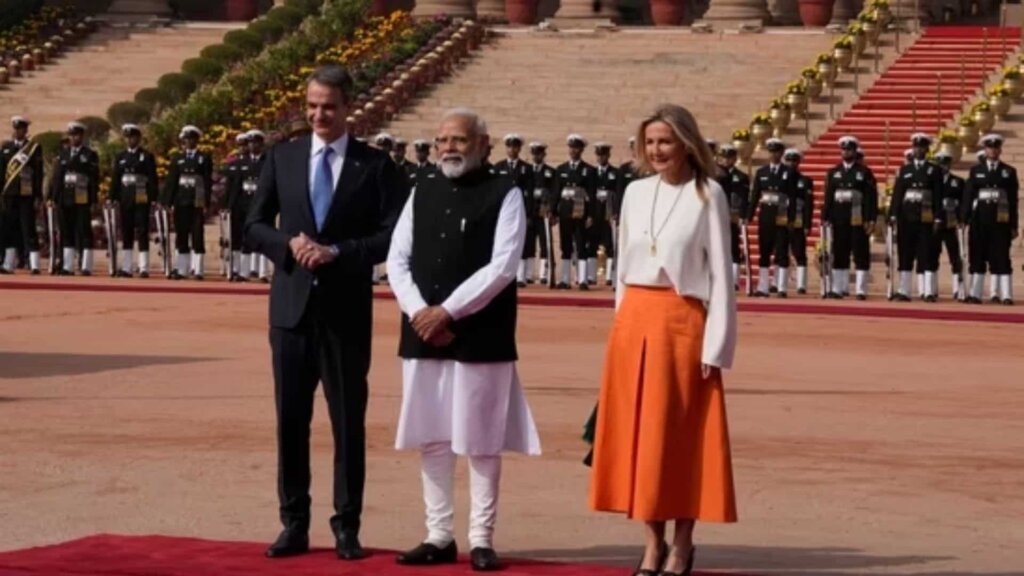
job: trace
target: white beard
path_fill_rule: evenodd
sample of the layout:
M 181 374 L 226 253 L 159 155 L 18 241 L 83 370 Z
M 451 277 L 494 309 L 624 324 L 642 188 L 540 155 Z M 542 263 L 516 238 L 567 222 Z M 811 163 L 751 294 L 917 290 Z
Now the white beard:
M 442 172 L 447 179 L 456 179 L 464 175 L 474 169 L 480 166 L 481 162 L 481 158 L 477 155 L 460 157 L 453 155 L 447 158 L 443 158 L 440 164 Z

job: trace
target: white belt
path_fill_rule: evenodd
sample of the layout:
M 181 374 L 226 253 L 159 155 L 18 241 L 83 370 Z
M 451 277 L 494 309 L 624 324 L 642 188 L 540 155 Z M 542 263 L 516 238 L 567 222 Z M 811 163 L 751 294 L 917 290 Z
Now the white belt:
M 179 179 L 179 185 L 183 187 L 192 188 L 196 187 L 197 180 L 195 176 L 189 175 L 181 175 Z
M 979 200 L 984 201 L 998 201 L 1002 193 L 1002 189 L 982 189 L 979 193 Z
M 542 198 L 544 193 L 544 189 L 540 188 L 535 188 L 533 192 L 533 198 L 536 199 L 540 199 Z
M 848 203 L 852 202 L 854 195 L 855 191 L 847 189 L 841 189 L 836 191 L 835 195 L 835 199 L 837 203 Z
M 919 190 L 911 190 L 906 192 L 905 201 L 912 203 L 918 203 L 922 202 L 924 196 L 923 191 Z
M 779 203 L 780 195 L 774 192 L 764 193 L 760 201 L 761 204 L 775 205 Z
M 569 200 L 573 199 L 575 196 L 575 189 L 571 188 L 563 188 L 561 195 L 562 199 Z
M 608 197 L 609 195 L 609 191 L 605 189 L 601 189 L 597 190 L 596 195 L 597 199 L 601 201 L 605 201 Z
M 73 172 L 68 172 L 64 174 L 64 181 L 65 185 L 73 186 L 77 184 L 78 180 L 78 174 Z
M 254 193 L 257 189 L 258 186 L 256 181 L 252 180 L 247 180 L 243 182 L 243 191 L 250 193 Z
M 135 186 L 137 181 L 136 175 L 132 174 L 123 174 L 121 181 L 122 185 L 127 186 Z

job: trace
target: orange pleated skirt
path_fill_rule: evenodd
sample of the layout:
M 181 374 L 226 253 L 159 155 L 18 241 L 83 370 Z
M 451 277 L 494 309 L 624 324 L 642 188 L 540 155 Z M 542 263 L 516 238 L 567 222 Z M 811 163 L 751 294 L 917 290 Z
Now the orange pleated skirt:
M 624 513 L 630 518 L 646 521 L 685 519 L 734 523 L 737 518 L 731 456 L 721 375 L 718 370 L 706 381 L 701 376 L 701 356 L 706 313 L 701 301 L 680 297 L 670 288 L 627 287 L 608 340 L 599 400 L 589 505 L 595 510 Z

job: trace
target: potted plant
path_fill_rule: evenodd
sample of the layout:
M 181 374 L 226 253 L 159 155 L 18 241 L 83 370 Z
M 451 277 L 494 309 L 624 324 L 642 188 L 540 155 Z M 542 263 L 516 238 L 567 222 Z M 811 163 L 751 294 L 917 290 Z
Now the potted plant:
M 832 18 L 834 0 L 798 0 L 798 9 L 801 20 L 804 26 L 811 27 L 825 27 Z
M 870 45 L 877 45 L 878 43 L 881 27 L 876 16 L 869 11 L 865 11 L 858 15 L 857 21 L 860 23 Z
M 954 164 L 960 160 L 962 153 L 962 148 L 960 144 L 959 138 L 956 131 L 944 129 L 939 132 L 938 137 L 938 145 L 937 152 L 944 152 L 950 155 L 953 159 Z
M 988 101 L 980 101 L 973 105 L 971 109 L 971 117 L 974 121 L 978 129 L 979 133 L 986 133 L 991 130 L 994 125 L 995 117 L 990 105 Z
M 867 44 L 866 35 L 860 22 L 855 21 L 847 27 L 847 34 L 853 41 L 853 50 L 855 55 L 862 56 L 866 48 Z
M 834 59 L 832 55 L 827 53 L 820 53 L 816 60 L 816 69 L 825 86 L 831 86 L 835 79 L 836 78 L 837 72 Z
M 810 98 L 817 98 L 821 95 L 823 83 L 816 67 L 805 67 L 801 73 L 801 82 L 805 85 L 807 96 Z
M 1024 82 L 1022 82 L 1020 72 L 1017 67 L 1007 67 L 1004 71 L 1002 85 L 1006 88 L 1013 99 L 1018 99 L 1024 91 Z
M 1003 85 L 996 85 L 988 89 L 988 101 L 997 119 L 1003 119 L 1009 111 L 1011 104 L 1010 93 Z
M 793 81 L 786 84 L 786 94 L 785 99 L 792 112 L 792 117 L 805 114 L 807 109 L 807 90 L 805 84 L 801 81 Z
M 838 69 L 844 71 L 849 68 L 852 61 L 853 53 L 853 39 L 848 35 L 842 37 L 833 44 L 833 58 Z
M 980 136 L 977 124 L 970 115 L 964 115 L 959 119 L 956 134 L 958 140 L 962 148 L 965 153 L 974 149 L 977 145 Z
M 775 98 L 771 103 L 768 114 L 773 130 L 774 137 L 780 137 L 788 127 L 791 119 L 791 110 L 786 101 L 782 98 Z
M 892 17 L 890 4 L 888 0 L 872 0 L 868 6 L 868 9 L 875 18 L 882 28 L 891 21 Z
M 733 131 L 731 136 L 733 145 L 737 148 L 737 152 L 738 156 L 743 163 L 748 163 L 752 157 L 753 149 L 752 136 L 750 130 L 746 129 L 738 129 Z
M 750 132 L 753 140 L 759 148 L 763 146 L 764 142 L 771 136 L 773 129 L 771 118 L 769 114 L 763 112 L 754 115 L 750 125 Z

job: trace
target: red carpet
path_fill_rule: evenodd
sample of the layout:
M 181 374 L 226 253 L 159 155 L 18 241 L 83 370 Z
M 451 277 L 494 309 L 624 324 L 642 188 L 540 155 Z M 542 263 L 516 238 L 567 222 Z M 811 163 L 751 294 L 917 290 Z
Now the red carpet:
M 738 304 L 739 312 L 774 314 L 795 314 L 973 322 L 1024 324 L 1024 309 L 989 305 L 979 307 L 947 302 L 937 305 L 903 304 L 886 302 L 878 296 L 869 305 L 853 302 L 824 302 L 812 297 L 798 297 L 783 302 L 777 299 L 763 300 L 741 298 Z M 40 280 L 0 280 L 0 290 L 39 290 L 76 292 L 137 293 L 266 296 L 269 290 L 263 285 L 231 285 L 224 282 L 210 282 L 205 284 L 155 281 L 117 282 L 91 279 L 87 281 L 68 282 Z M 519 304 L 526 306 L 612 309 L 614 305 L 612 294 L 607 292 L 583 295 L 561 292 L 554 293 L 542 291 L 520 291 Z M 393 300 L 394 294 L 387 288 L 378 288 L 373 295 L 378 299 Z
M 360 562 L 344 562 L 337 559 L 332 550 L 318 550 L 306 555 L 290 559 L 270 560 L 263 557 L 265 544 L 151 536 L 98 535 L 55 545 L 0 553 L 0 576 L 201 576 L 335 576 L 371 574 L 375 576 L 441 576 L 474 574 L 465 560 L 456 565 L 427 568 L 402 567 L 395 564 L 393 552 L 381 551 Z M 562 564 L 510 559 L 500 574 L 511 576 L 625 576 L 631 571 L 627 568 L 590 565 Z

